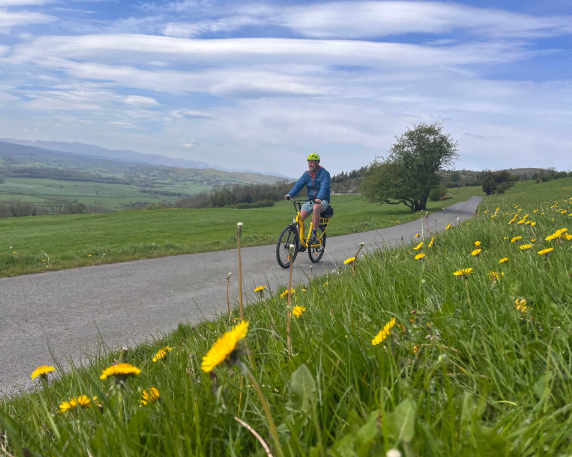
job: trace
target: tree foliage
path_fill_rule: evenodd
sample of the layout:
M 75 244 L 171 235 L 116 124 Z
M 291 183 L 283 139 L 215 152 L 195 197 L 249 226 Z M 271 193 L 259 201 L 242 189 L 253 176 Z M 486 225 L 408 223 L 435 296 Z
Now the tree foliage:
M 389 156 L 385 159 L 378 157 L 371 165 L 361 185 L 361 191 L 367 202 L 382 204 L 398 204 L 403 203 L 413 211 L 424 210 L 431 190 L 441 183 L 437 172 L 453 164 L 458 157 L 458 144 L 449 134 L 442 132 L 442 123 L 436 123 L 429 125 L 422 123 L 408 130 L 396 139 L 396 143 L 391 147 Z

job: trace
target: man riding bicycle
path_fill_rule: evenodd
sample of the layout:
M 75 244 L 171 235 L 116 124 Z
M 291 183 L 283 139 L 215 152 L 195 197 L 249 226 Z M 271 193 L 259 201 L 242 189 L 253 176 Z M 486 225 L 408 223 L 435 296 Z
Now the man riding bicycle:
M 291 190 L 284 198 L 288 199 L 295 197 L 306 185 L 308 193 L 308 199 L 301 208 L 300 216 L 304 221 L 313 211 L 313 228 L 309 243 L 311 245 L 320 244 L 317 234 L 317 230 L 320 220 L 320 214 L 328 208 L 330 199 L 330 184 L 331 180 L 329 172 L 320 165 L 320 158 L 318 154 L 312 153 L 307 157 L 308 165 L 308 170 L 300 178 Z M 313 206 L 310 200 L 313 200 Z

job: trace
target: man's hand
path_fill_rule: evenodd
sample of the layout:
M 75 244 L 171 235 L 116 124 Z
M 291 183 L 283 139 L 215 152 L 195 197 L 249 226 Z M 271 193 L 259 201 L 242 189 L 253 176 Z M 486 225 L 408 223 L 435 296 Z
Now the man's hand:
M 288 200 L 292 197 L 288 194 L 286 194 L 284 197 L 285 200 Z
M 321 204 L 321 199 L 316 199 L 313 201 L 317 204 Z

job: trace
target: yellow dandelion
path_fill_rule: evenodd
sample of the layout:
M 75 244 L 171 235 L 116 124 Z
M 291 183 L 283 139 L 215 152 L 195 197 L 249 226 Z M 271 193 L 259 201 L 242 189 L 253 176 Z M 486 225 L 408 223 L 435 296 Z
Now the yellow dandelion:
M 88 257 L 91 257 L 92 255 L 93 254 L 89 254 Z
M 505 258 L 501 258 L 499 261 L 499 264 L 501 264 L 505 263 L 509 261 L 509 258 L 507 257 L 503 257 Z
M 434 245 L 434 238 L 431 238 L 431 240 L 429 244 L 428 245 L 429 249 L 430 248 Z
M 534 213 L 538 212 L 538 209 L 537 209 L 533 211 Z
M 527 300 L 524 298 L 520 299 L 519 301 L 518 297 L 515 301 L 515 308 L 520 312 L 524 314 L 526 314 L 533 308 L 528 307 L 527 304 Z
M 468 269 L 461 269 L 453 273 L 456 276 L 464 278 L 473 273 L 475 269 L 471 268 L 466 268 Z
M 477 248 L 481 246 L 481 242 L 479 241 L 475 241 L 474 243 Z
M 147 405 L 156 401 L 160 399 L 160 393 L 158 389 L 154 387 L 151 387 L 148 391 L 146 390 L 143 391 L 141 397 L 143 397 L 139 400 L 140 406 L 141 407 Z
M 519 221 L 518 220 L 517 225 L 519 225 L 524 224 L 525 222 L 525 220 L 523 219 Z
M 540 255 L 546 255 L 550 254 L 553 250 L 555 248 L 547 248 L 537 252 Z
M 418 353 L 419 349 L 419 345 L 414 345 L 413 350 L 414 354 Z
M 482 249 L 476 249 L 472 251 L 471 255 L 474 256 L 478 256 L 482 251 Z
M 531 249 L 533 246 L 530 244 L 525 244 L 520 246 L 520 249 L 524 251 L 525 250 Z
M 92 404 L 92 400 L 85 395 L 80 395 L 82 396 L 75 397 L 67 401 L 62 402 L 59 407 L 61 414 L 71 410 L 76 410 L 79 406 L 83 409 L 87 409 L 91 408 Z M 97 397 L 93 397 L 93 402 L 97 401 Z
M 347 259 L 344 262 L 345 266 L 346 265 L 350 263 L 355 261 L 356 259 L 355 257 L 351 257 Z
M 562 209 L 561 214 L 563 214 L 567 213 L 567 210 L 563 210 Z
M 487 214 L 488 210 L 486 210 L 485 209 L 484 214 Z
M 230 360 L 235 356 L 238 343 L 244 338 L 246 337 L 249 323 L 246 321 L 242 321 L 230 331 L 225 333 L 222 337 L 220 337 L 207 354 L 203 358 L 201 368 L 204 372 L 211 372 L 216 366 L 225 361 Z
M 118 363 L 120 364 L 110 366 L 103 371 L 101 377 L 99 378 L 103 380 L 109 377 L 116 377 L 121 380 L 131 377 L 137 376 L 141 373 L 140 369 L 128 363 Z
M 298 318 L 301 317 L 304 312 L 305 312 L 306 308 L 301 306 L 295 306 L 292 310 L 293 317 L 294 316 Z
M 418 233 L 414 236 L 416 237 L 420 237 L 420 234 Z
M 43 365 L 35 369 L 31 375 L 31 378 L 34 379 L 39 376 L 45 379 L 47 379 L 47 374 L 51 372 L 55 371 L 55 368 L 51 366 Z
M 532 244 L 533 243 L 536 242 L 536 239 L 532 238 L 534 239 L 531 239 Z
M 152 362 L 156 362 L 162 359 L 166 358 L 168 352 L 172 351 L 174 349 L 168 346 L 165 346 L 165 347 L 159 350 L 155 355 L 152 360 L 154 361 Z
M 500 274 L 495 271 L 492 271 L 488 273 L 488 275 L 489 279 L 493 282 L 496 282 L 500 281 L 501 277 L 504 277 L 504 273 L 502 271 Z
M 422 253 L 420 253 L 415 256 L 416 261 L 417 260 L 421 260 L 425 258 L 426 256 L 426 254 Z
M 420 243 L 415 247 L 412 249 L 417 250 L 418 250 L 422 248 L 424 243 L 422 242 Z
M 452 224 L 450 224 L 446 226 L 445 229 L 448 230 L 452 227 Z
M 522 240 L 522 236 L 516 236 L 518 237 L 514 237 L 511 239 L 511 243 L 514 243 L 520 240 L 521 238 Z
M 372 341 L 372 345 L 377 345 L 384 341 L 390 334 L 391 330 L 394 326 L 396 322 L 396 317 L 392 318 L 376 336 Z
M 284 298 L 288 296 L 288 289 L 284 291 L 280 296 L 280 298 Z M 294 294 L 295 293 L 295 289 L 291 289 L 291 294 Z
M 260 293 L 264 291 L 266 288 L 266 286 L 260 286 L 256 288 L 255 287 L 254 292 L 260 292 Z

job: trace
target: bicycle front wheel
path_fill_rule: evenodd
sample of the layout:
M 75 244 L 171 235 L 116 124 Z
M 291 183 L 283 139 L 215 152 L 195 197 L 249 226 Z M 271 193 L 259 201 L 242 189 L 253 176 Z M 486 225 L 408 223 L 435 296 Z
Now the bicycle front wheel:
M 297 255 L 298 251 L 298 233 L 292 226 L 288 226 L 283 230 L 278 239 L 276 247 L 276 255 L 278 263 L 282 268 L 289 268 L 291 261 L 294 261 Z M 290 244 L 294 244 L 295 248 L 291 259 L 290 260 L 289 249 Z

